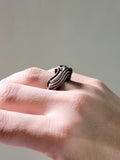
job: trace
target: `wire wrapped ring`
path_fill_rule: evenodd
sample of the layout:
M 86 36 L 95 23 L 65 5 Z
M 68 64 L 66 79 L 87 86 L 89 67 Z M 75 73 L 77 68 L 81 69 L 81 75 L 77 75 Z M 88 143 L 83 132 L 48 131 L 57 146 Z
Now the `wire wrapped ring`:
M 63 84 L 65 81 L 70 81 L 72 72 L 72 68 L 70 68 L 64 65 L 59 65 L 59 66 L 55 68 L 55 75 L 51 78 L 48 80 L 47 85 L 47 89 L 52 90 L 59 90 L 59 89 Z

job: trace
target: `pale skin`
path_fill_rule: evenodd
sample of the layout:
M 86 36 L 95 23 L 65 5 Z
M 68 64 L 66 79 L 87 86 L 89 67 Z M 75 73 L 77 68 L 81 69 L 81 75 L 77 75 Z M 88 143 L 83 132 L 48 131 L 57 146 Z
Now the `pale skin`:
M 9 76 L 0 81 L 0 142 L 10 145 L 26 147 L 43 153 L 54 160 L 116 160 L 120 160 L 120 98 L 114 93 L 102 82 L 100 80 L 88 77 L 75 73 L 72 74 L 71 81 L 67 82 L 66 81 L 59 91 L 53 90 L 48 90 L 46 86 L 48 79 L 54 75 L 54 69 L 47 70 L 39 69 L 41 68 L 32 67 Z

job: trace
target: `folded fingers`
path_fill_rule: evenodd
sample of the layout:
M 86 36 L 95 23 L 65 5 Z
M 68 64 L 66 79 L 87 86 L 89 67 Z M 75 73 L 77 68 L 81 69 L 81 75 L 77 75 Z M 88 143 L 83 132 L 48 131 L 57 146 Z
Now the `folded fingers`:
M 46 114 L 51 108 L 52 107 L 56 106 L 59 107 L 59 104 L 66 103 L 68 103 L 68 95 L 66 92 L 62 91 L 61 92 L 53 91 L 35 87 L 20 84 L 12 83 L 6 83 L 0 85 L 0 109 L 3 109 L 7 110 L 20 112 L 24 113 L 35 114 Z
M 44 70 L 36 67 L 32 67 L 27 69 L 26 69 L 22 71 L 15 73 L 4 79 L 0 81 L 0 83 L 17 83 L 26 85 L 35 87 L 47 89 L 47 83 L 49 79 L 55 75 L 55 68 L 50 69 L 48 70 Z M 102 82 L 97 79 L 96 79 L 82 75 L 76 73 L 72 73 L 71 78 L 71 80 L 64 83 L 60 88 L 60 90 L 72 90 L 81 89 L 86 84 L 97 87 L 98 88 L 105 88 L 105 86 Z
M 17 83 L 27 85 L 36 87 L 41 88 L 42 88 L 46 89 L 47 85 L 47 80 L 48 82 L 49 77 L 53 76 L 53 72 L 52 74 L 47 72 L 47 71 L 36 67 L 33 67 L 26 69 L 22 71 L 15 73 L 0 81 L 2 83 Z
M 48 71 L 35 67 L 31 67 L 33 68 L 29 68 L 19 72 L 15 73 L 0 81 L 0 83 L 17 83 L 35 87 L 47 89 L 47 83 L 49 79 L 55 75 L 55 69 L 53 69 Z M 70 82 L 65 82 L 65 84 L 61 86 L 60 90 L 70 90 L 75 89 L 77 88 L 78 90 L 79 86 L 80 86 L 78 82 L 72 81 L 68 81 Z

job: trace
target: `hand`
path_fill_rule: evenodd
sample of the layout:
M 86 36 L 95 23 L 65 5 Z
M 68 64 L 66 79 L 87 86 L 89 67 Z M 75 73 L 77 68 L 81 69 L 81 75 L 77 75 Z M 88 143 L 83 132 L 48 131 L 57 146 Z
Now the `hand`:
M 46 71 L 38 68 L 33 67 L 20 72 L 14 74 L 4 79 L 0 83 L 0 142 L 16 146 L 21 146 L 33 149 L 39 151 L 56 160 L 102 160 L 113 159 L 115 160 L 120 159 L 120 152 L 119 154 L 120 146 L 120 98 L 116 95 L 103 83 L 99 80 L 87 77 L 74 73 L 72 75 L 71 82 L 65 82 L 59 91 L 47 90 L 46 85 L 48 80 L 54 73 L 54 69 Z

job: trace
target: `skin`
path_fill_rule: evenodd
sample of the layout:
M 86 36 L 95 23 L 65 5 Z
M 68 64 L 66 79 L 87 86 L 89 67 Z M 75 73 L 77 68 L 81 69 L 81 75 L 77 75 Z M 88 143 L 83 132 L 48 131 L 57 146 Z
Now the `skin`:
M 48 79 L 54 75 L 54 68 L 47 71 L 36 67 L 32 67 L 20 72 L 15 73 L 4 79 L 0 81 L 0 142 L 10 145 L 26 147 L 43 153 L 49 157 L 55 160 L 102 160 L 120 160 L 120 98 L 107 87 L 104 83 L 99 80 L 74 73 L 72 74 L 71 81 L 67 82 L 66 81 L 59 91 L 53 90 L 48 90 L 46 86 Z

